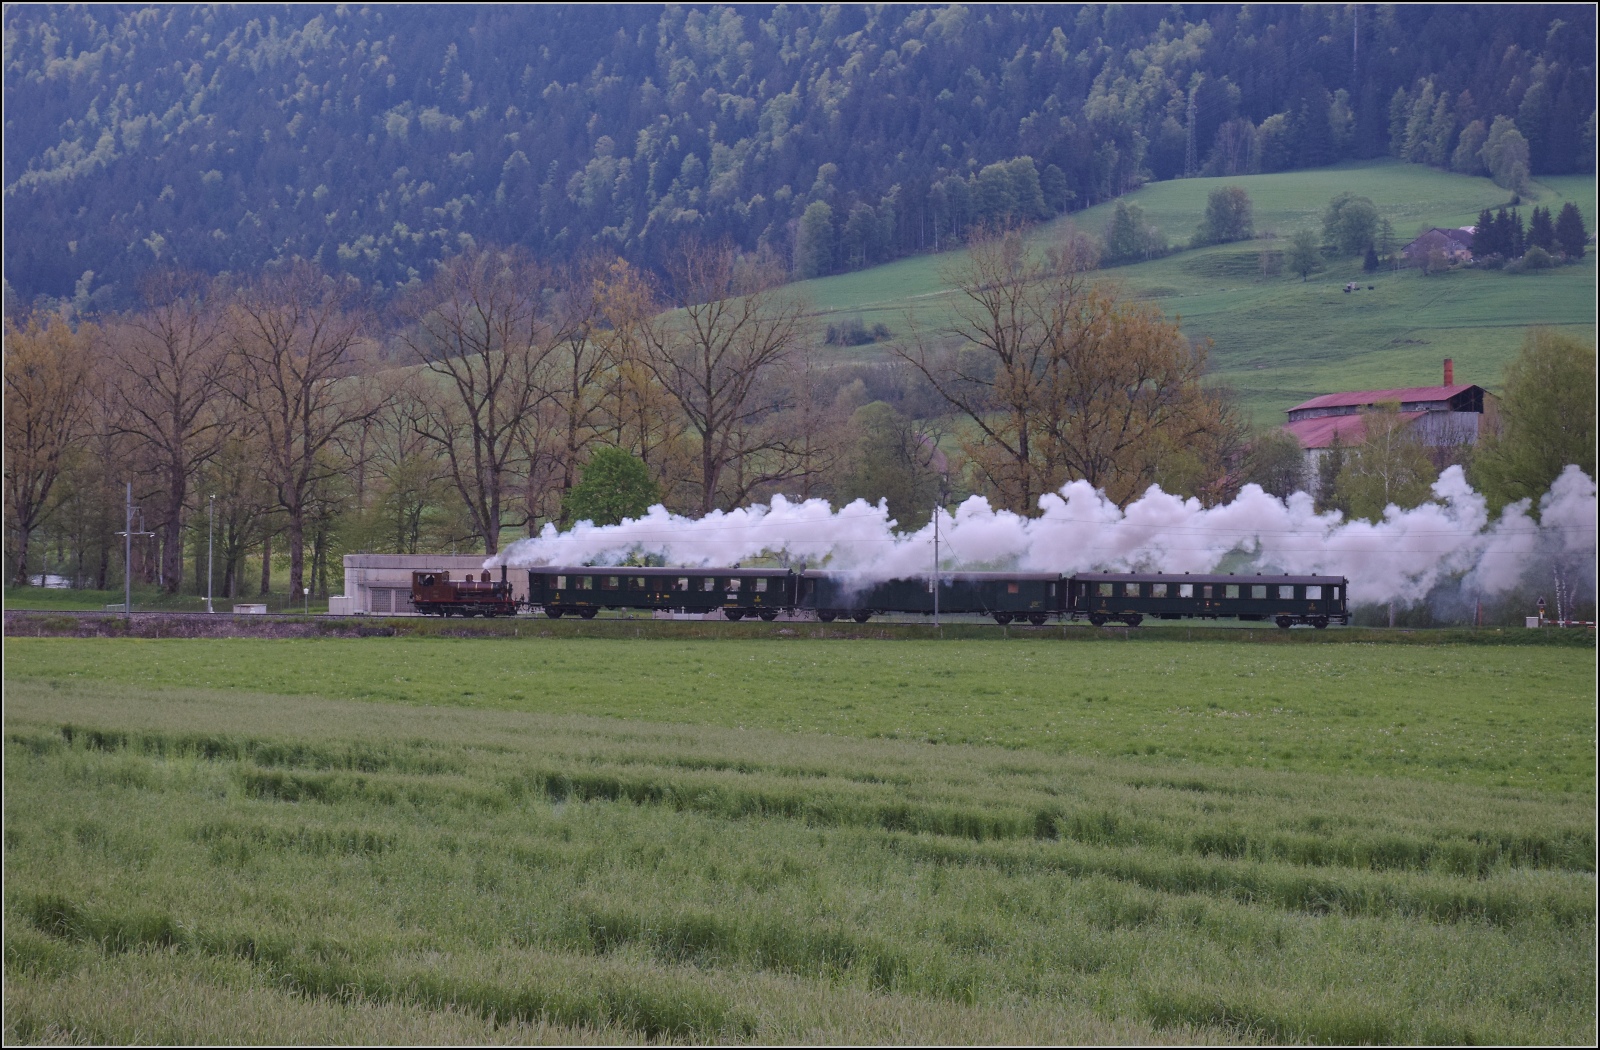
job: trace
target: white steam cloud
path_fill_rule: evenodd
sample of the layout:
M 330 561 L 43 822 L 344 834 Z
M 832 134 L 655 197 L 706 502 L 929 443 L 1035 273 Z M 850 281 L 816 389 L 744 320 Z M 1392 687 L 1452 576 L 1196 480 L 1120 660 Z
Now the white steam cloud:
M 1349 578 L 1351 602 L 1414 604 L 1443 582 L 1458 581 L 1462 591 L 1486 597 L 1508 591 L 1533 572 L 1560 565 L 1579 597 L 1594 595 L 1597 501 L 1595 481 L 1569 465 L 1540 502 L 1540 521 L 1533 521 L 1527 500 L 1511 505 L 1491 523 L 1485 499 L 1469 487 L 1459 466 L 1447 469 L 1433 486 L 1434 501 L 1406 511 L 1391 506 L 1381 521 L 1345 520 L 1336 512 L 1318 514 L 1304 492 L 1282 500 L 1248 484 L 1232 503 L 1209 508 L 1153 487 L 1123 509 L 1080 480 L 1041 497 L 1039 518 L 994 510 L 983 497 L 974 496 L 940 519 L 940 571 L 989 569 L 1072 573 L 1081 571 L 1248 572 L 1343 575 Z M 692 518 L 671 514 L 658 504 L 640 518 L 601 528 L 584 521 L 563 533 L 548 524 L 539 536 L 515 542 L 484 566 L 615 564 L 631 554 L 656 555 L 672 566 L 724 566 L 768 555 L 874 578 L 927 576 L 933 565 L 933 526 L 899 533 L 885 506 L 858 500 L 836 510 L 820 498 L 797 502 L 777 496 L 770 503 Z

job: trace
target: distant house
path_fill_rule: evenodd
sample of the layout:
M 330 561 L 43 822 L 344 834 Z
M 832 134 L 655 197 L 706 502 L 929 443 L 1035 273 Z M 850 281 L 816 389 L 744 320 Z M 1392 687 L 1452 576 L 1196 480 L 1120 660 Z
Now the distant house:
M 1285 429 L 1297 439 L 1305 453 L 1308 491 L 1316 495 L 1318 469 L 1327 450 L 1336 441 L 1346 448 L 1359 445 L 1366 439 L 1363 413 L 1381 404 L 1398 404 L 1400 416 L 1414 428 L 1423 444 L 1443 457 L 1448 449 L 1478 442 L 1486 417 L 1497 410 L 1497 398 L 1480 386 L 1453 382 L 1453 361 L 1444 360 L 1444 385 L 1335 393 L 1319 396 L 1288 409 Z
M 1452 264 L 1472 261 L 1472 249 L 1475 227 L 1456 228 L 1432 228 L 1404 247 L 1402 253 L 1412 265 L 1423 266 L 1436 253 L 1442 256 Z

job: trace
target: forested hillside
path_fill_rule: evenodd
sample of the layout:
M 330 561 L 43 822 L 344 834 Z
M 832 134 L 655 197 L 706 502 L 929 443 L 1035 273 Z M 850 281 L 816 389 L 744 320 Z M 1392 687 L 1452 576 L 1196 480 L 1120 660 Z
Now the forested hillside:
M 139 274 L 157 265 L 246 274 L 297 256 L 358 277 L 376 292 L 428 276 L 441 258 L 474 241 L 515 242 L 549 258 L 597 247 L 657 270 L 685 232 L 769 250 L 801 277 L 837 272 L 940 246 L 981 220 L 1028 220 L 1091 205 L 1150 180 L 1282 170 L 1381 154 L 1515 179 L 1594 168 L 1595 12 L 1587 6 L 915 7 L 397 6 L 10 6 L 5 10 L 5 266 L 10 302 L 76 297 L 80 309 L 127 304 Z

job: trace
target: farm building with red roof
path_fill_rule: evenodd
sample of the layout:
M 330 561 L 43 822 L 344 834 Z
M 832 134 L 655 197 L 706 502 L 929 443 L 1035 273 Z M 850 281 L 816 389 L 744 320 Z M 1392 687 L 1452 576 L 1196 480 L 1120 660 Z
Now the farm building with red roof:
M 1401 418 L 1409 422 L 1423 444 L 1445 458 L 1453 448 L 1477 443 L 1486 417 L 1496 410 L 1496 397 L 1477 385 L 1453 383 L 1453 361 L 1445 360 L 1443 385 L 1346 392 L 1322 395 L 1290 408 L 1285 429 L 1297 439 L 1306 455 L 1307 480 L 1314 496 L 1320 462 L 1327 449 L 1336 442 L 1346 448 L 1358 446 L 1365 440 L 1364 414 L 1380 405 L 1397 405 Z

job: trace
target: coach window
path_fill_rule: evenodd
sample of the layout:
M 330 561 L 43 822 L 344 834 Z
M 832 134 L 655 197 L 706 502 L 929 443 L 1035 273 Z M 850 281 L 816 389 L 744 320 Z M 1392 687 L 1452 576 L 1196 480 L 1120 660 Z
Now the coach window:
M 1240 588 L 1238 584 L 1224 585 L 1224 598 L 1233 599 L 1239 598 L 1240 594 Z
M 1178 598 L 1194 598 L 1194 584 L 1178 584 Z
M 619 577 L 613 576 L 602 577 L 602 589 L 615 590 L 619 588 Z
M 716 577 L 706 577 L 704 580 L 704 591 L 711 592 L 716 590 Z
M 728 578 L 726 585 L 726 589 L 731 592 L 737 592 L 740 588 L 741 582 L 741 578 Z
M 1168 595 L 1168 585 L 1164 583 L 1156 583 L 1151 585 L 1151 596 L 1155 598 L 1166 598 Z
M 1331 600 L 1335 601 L 1339 600 L 1340 592 L 1340 587 L 1331 587 Z
M 756 578 L 754 588 L 757 593 L 766 593 L 768 590 L 768 578 Z
M 677 579 L 675 590 L 684 591 L 688 591 L 690 588 L 689 578 L 685 577 Z
M 1267 585 L 1251 585 L 1251 597 L 1254 599 L 1265 599 L 1267 596 Z
M 1322 597 L 1322 589 L 1320 585 L 1307 585 L 1305 596 L 1307 600 L 1320 600 Z
M 1213 598 L 1213 585 L 1203 585 L 1202 589 L 1203 593 L 1203 598 L 1208 600 Z
M 1124 597 L 1140 597 L 1140 584 L 1136 583 L 1126 583 L 1124 589 Z
M 1282 600 L 1292 600 L 1294 597 L 1294 587 L 1291 585 L 1280 585 L 1278 591 L 1278 597 Z
M 1112 597 L 1114 593 L 1114 585 L 1110 583 L 1103 583 L 1098 584 L 1098 596 L 1103 597 Z
M 1011 582 L 1007 584 L 1007 594 L 1019 594 L 1019 584 L 1015 582 Z
M 590 590 L 594 589 L 593 584 L 593 577 L 587 576 L 581 576 L 576 578 L 575 590 Z
M 565 590 L 567 587 L 567 579 L 565 575 L 555 575 L 548 578 L 549 584 L 553 589 L 560 590 Z
M 639 577 L 634 577 L 629 579 L 629 584 L 631 588 L 639 590 L 644 590 L 646 586 L 645 578 Z

